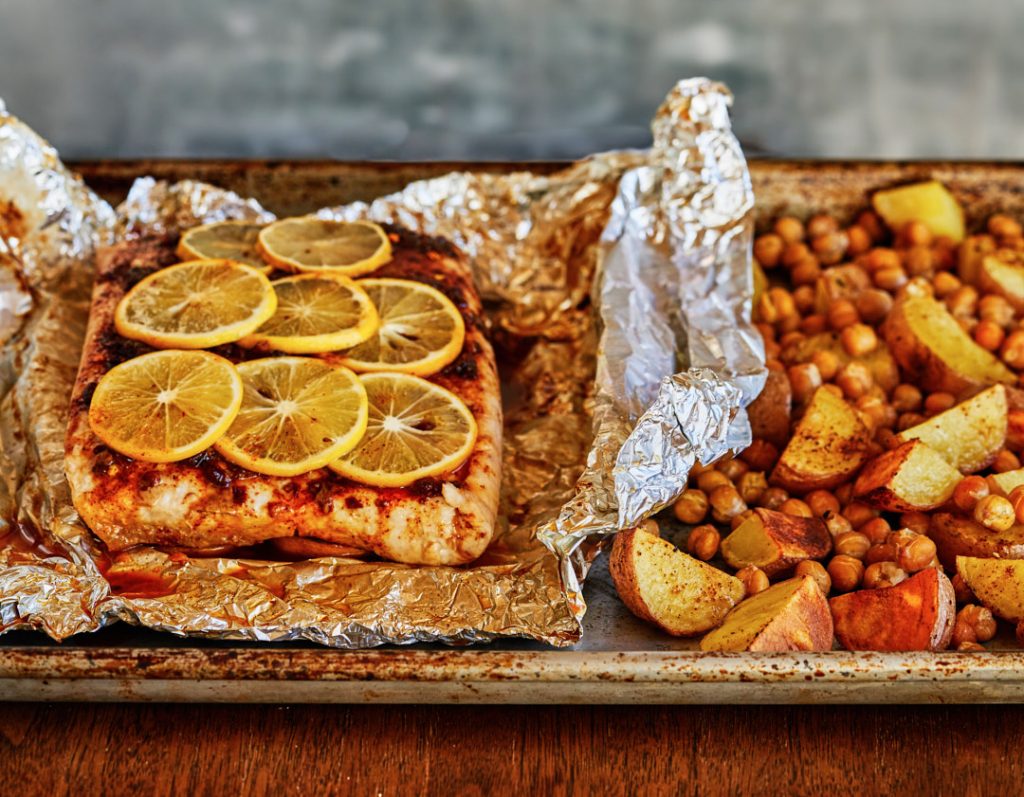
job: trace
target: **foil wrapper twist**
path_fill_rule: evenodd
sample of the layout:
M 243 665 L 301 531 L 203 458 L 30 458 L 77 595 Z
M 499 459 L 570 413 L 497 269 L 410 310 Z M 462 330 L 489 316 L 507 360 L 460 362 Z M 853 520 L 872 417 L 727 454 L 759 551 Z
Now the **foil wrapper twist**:
M 749 321 L 752 286 L 749 258 L 753 198 L 746 166 L 728 120 L 729 92 L 719 84 L 697 78 L 677 84 L 655 116 L 652 149 L 599 154 L 552 175 L 455 173 L 411 184 L 395 195 L 319 212 L 328 218 L 377 218 L 450 239 L 467 254 L 486 304 L 506 397 L 501 515 L 495 540 L 479 561 L 462 568 L 422 567 L 340 558 L 287 562 L 182 557 L 147 548 L 111 558 L 75 514 L 63 475 L 63 443 L 68 398 L 82 345 L 96 248 L 122 236 L 178 230 L 219 219 L 273 219 L 256 201 L 197 181 L 170 185 L 142 177 L 116 212 L 64 168 L 52 147 L 0 107 L 0 423 L 0 517 L 0 630 L 38 627 L 58 639 L 123 620 L 176 634 L 251 640 L 304 639 L 341 648 L 434 641 L 458 644 L 515 635 L 561 646 L 578 642 L 585 608 L 581 584 L 605 537 L 660 510 L 683 490 L 690 467 L 746 446 L 751 438 L 743 409 L 764 384 L 763 349 Z M 154 576 L 146 591 L 133 590 L 126 574 Z

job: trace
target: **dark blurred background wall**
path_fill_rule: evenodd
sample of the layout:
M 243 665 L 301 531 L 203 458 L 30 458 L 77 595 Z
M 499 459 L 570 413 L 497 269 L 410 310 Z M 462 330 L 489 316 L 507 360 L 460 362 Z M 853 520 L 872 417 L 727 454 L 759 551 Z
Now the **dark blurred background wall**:
M 823 2 L 808 0 L 379 0 L 375 2 L 183 0 L 0 0 L 0 98 L 71 157 L 212 156 L 375 158 L 559 158 L 648 143 L 648 119 L 670 86 L 680 77 L 705 74 L 727 82 L 736 94 L 735 124 L 749 151 L 761 155 L 1024 158 L 1024 0 L 911 0 Z

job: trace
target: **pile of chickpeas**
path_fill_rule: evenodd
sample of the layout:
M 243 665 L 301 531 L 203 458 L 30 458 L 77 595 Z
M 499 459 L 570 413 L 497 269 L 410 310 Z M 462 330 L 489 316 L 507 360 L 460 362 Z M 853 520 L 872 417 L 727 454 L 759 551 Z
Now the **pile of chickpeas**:
M 752 252 L 772 283 L 790 286 L 768 288 L 755 304 L 754 319 L 765 344 L 768 369 L 785 374 L 793 393 L 793 424 L 810 396 L 822 385 L 852 404 L 873 436 L 871 456 L 893 447 L 896 434 L 954 406 L 957 397 L 945 392 L 924 393 L 909 379 L 887 390 L 875 382 L 872 370 L 863 360 L 879 347 L 879 326 L 897 299 L 910 292 L 930 295 L 944 302 L 953 316 L 981 347 L 992 352 L 1018 373 L 1024 369 L 1024 325 L 1007 299 L 965 284 L 954 274 L 960 247 L 947 238 L 933 236 L 925 223 L 911 222 L 893 234 L 873 211 L 865 211 L 847 228 L 827 213 L 813 216 L 805 223 L 795 217 L 778 218 L 772 230 L 757 237 Z M 833 552 L 827 562 L 802 561 L 795 574 L 813 576 L 825 594 L 892 586 L 928 566 L 942 568 L 929 533 L 930 516 L 922 512 L 884 513 L 852 498 L 853 480 L 831 490 L 815 490 L 797 499 L 767 479 L 780 454 L 778 446 L 759 438 L 743 453 L 691 471 L 689 487 L 672 507 L 680 522 L 694 525 L 686 543 L 689 553 L 705 562 L 718 556 L 722 527 L 735 530 L 758 506 L 801 517 L 822 517 L 833 538 Z M 951 501 L 958 510 L 995 531 L 1024 521 L 1024 486 L 1013 491 L 1008 498 L 989 494 L 989 483 L 980 475 L 969 475 L 960 482 Z M 961 650 L 977 650 L 996 633 L 996 622 L 990 610 L 977 604 L 961 577 L 952 577 L 959 605 L 951 644 Z M 989 218 L 986 232 L 970 241 L 978 251 L 1019 263 L 1024 255 L 1024 232 L 1018 222 L 1003 214 Z M 1002 473 L 1021 467 L 1020 455 L 1024 446 L 1024 409 L 1010 411 L 1008 439 L 989 470 Z M 808 362 L 795 362 L 795 348 L 811 335 L 834 330 L 850 360 L 844 365 L 833 351 L 816 351 Z M 836 297 L 821 312 L 819 280 L 825 275 L 863 286 L 854 300 Z M 736 572 L 751 596 L 770 586 L 766 574 L 754 566 Z M 1016 633 L 1024 645 L 1024 622 Z

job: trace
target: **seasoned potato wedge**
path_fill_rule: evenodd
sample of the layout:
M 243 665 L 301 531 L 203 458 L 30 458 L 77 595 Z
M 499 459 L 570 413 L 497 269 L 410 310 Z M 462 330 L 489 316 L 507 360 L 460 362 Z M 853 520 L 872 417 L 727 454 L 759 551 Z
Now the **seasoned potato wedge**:
M 958 556 L 1010 558 L 1024 558 L 1024 525 L 1015 525 L 1004 531 L 998 532 L 981 525 L 972 519 L 949 513 L 940 512 L 932 515 L 928 535 L 935 543 L 940 561 L 948 568 L 952 568 Z
M 1014 383 L 1016 378 L 1013 372 L 990 352 L 978 345 L 949 312 L 944 304 L 928 296 L 910 296 L 896 302 L 883 325 L 883 334 L 893 356 L 906 373 L 917 375 L 916 384 L 928 391 L 945 391 L 957 396 L 968 395 L 995 383 Z
M 1006 389 L 1001 383 L 983 391 L 946 411 L 939 413 L 925 421 L 902 432 L 897 436 L 900 441 L 921 440 L 944 457 L 955 468 L 965 474 L 974 473 L 988 466 L 1006 442 L 1008 410 Z
M 872 196 L 873 207 L 891 229 L 897 231 L 910 221 L 922 221 L 935 236 L 946 236 L 959 243 L 965 237 L 965 225 L 963 209 L 956 199 L 942 183 L 933 180 L 879 191 Z
M 828 601 L 815 581 L 809 576 L 803 576 L 779 583 L 743 601 L 730 612 L 722 625 L 705 636 L 699 645 L 703 651 L 753 651 L 757 652 L 810 651 L 826 651 L 832 649 L 833 635 L 833 623 Z
M 961 473 L 948 463 L 942 455 L 920 440 L 911 440 L 869 461 L 855 481 L 854 495 L 863 502 L 880 509 L 899 512 L 928 510 L 939 506 L 949 500 L 962 477 Z
M 972 235 L 965 240 L 959 250 L 957 268 L 959 276 L 963 283 L 976 286 L 978 279 L 978 274 L 983 258 L 992 252 L 994 248 L 994 243 L 991 238 L 979 235 Z
M 823 332 L 812 335 L 781 352 L 781 360 L 788 365 L 810 362 L 817 351 L 827 351 L 836 357 L 841 368 L 849 364 L 853 359 L 843 346 L 839 334 L 835 332 Z M 880 340 L 875 350 L 857 359 L 868 367 L 876 384 L 888 393 L 901 381 L 896 361 L 884 341 Z
M 758 567 L 770 577 L 788 570 L 803 560 L 824 558 L 832 550 L 832 537 L 822 519 L 799 517 L 763 508 L 758 508 L 721 542 L 721 552 L 726 563 L 737 570 L 750 565 Z
M 895 586 L 851 592 L 830 599 L 836 638 L 846 650 L 903 651 L 926 650 L 943 650 L 949 645 L 956 614 L 955 594 L 950 580 L 936 568 L 927 568 Z
M 989 609 L 996 615 L 1012 622 L 1024 621 L 1024 559 L 1004 559 L 957 556 L 956 569 L 980 603 Z
M 991 492 L 997 495 L 1007 497 L 1012 490 L 1019 486 L 1024 485 L 1024 467 L 1006 472 L 989 474 L 986 478 Z
M 662 538 L 635 529 L 618 533 L 615 539 L 609 563 L 612 579 L 622 600 L 634 614 L 675 636 L 691 636 L 701 634 L 719 625 L 731 608 L 743 598 L 745 589 L 740 580 L 684 553 Z
M 764 389 L 748 407 L 747 412 L 754 438 L 767 440 L 780 448 L 784 447 L 789 437 L 792 406 L 792 391 L 790 382 L 785 372 L 778 370 L 769 370 Z
M 857 413 L 847 402 L 823 387 L 815 391 L 803 416 L 794 428 L 792 437 L 780 457 L 772 473 L 772 482 L 792 492 L 800 494 L 815 490 L 835 487 L 850 478 L 862 465 L 869 445 L 870 433 Z
M 977 272 L 977 279 L 976 284 L 983 293 L 992 293 L 1003 296 L 1018 311 L 1024 310 L 1024 269 L 1021 265 L 1003 262 L 1000 258 L 991 255 L 983 256 Z

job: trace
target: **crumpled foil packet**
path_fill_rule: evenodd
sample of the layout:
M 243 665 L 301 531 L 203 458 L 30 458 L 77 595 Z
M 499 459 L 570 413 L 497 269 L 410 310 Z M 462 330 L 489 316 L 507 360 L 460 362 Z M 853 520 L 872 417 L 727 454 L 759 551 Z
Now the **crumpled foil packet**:
M 341 648 L 435 640 L 455 644 L 518 635 L 562 646 L 578 641 L 585 607 L 579 590 L 602 537 L 654 513 L 681 492 L 691 465 L 746 446 L 750 436 L 743 409 L 763 384 L 763 350 L 749 322 L 752 193 L 746 166 L 728 121 L 729 93 L 721 85 L 699 78 L 678 84 L 656 115 L 652 150 L 600 154 L 553 175 L 456 173 L 412 184 L 394 196 L 320 212 L 330 217 L 383 219 L 453 240 L 468 255 L 487 308 L 505 393 L 505 443 L 500 526 L 483 558 L 463 568 L 419 567 L 342 558 L 287 562 L 182 557 L 147 548 L 110 558 L 73 512 L 63 474 L 65 411 L 85 330 L 94 249 L 117 236 L 173 230 L 224 218 L 271 219 L 256 202 L 192 180 L 173 185 L 140 178 L 116 214 L 62 167 L 53 149 L 0 107 L 0 373 L 0 409 L 0 516 L 10 519 L 0 526 L 0 630 L 38 627 L 58 639 L 120 619 L 177 634 L 252 640 L 305 639 Z M 161 589 L 130 589 L 145 574 L 155 575 Z

